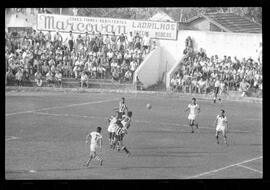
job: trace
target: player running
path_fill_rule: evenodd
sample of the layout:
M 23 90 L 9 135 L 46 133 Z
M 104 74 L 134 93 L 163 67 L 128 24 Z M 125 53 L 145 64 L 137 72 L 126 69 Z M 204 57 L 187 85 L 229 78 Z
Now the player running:
M 128 112 L 128 109 L 125 103 L 125 99 L 126 98 L 122 97 L 120 102 L 119 103 L 119 107 L 118 108 L 114 108 L 114 110 L 118 110 L 121 115 L 122 118 L 122 114 L 123 115 Z
M 216 128 L 216 136 L 217 144 L 219 144 L 219 139 L 218 141 L 219 134 L 221 131 L 224 139 L 225 144 L 228 145 L 227 142 L 227 136 L 226 136 L 228 128 L 228 121 L 226 115 L 225 117 L 225 112 L 222 108 L 220 116 L 219 114 L 218 116 L 217 114 L 217 117 L 215 121 L 215 124 L 214 124 Z
M 90 145 L 90 157 L 86 164 L 87 168 L 89 165 L 91 160 L 94 159 L 98 160 L 100 163 L 101 166 L 103 162 L 103 159 L 99 156 L 96 154 L 96 149 L 98 148 L 98 144 L 101 152 L 102 150 L 102 137 L 101 132 L 102 128 L 101 127 L 97 127 L 96 131 L 94 131 L 88 134 L 86 138 L 86 143 L 87 145 L 89 141 L 91 142 Z M 90 137 L 90 141 L 89 139 Z
M 199 106 L 196 102 L 196 98 L 193 97 L 192 99 L 192 103 L 188 105 L 188 108 L 184 111 L 188 111 L 189 110 L 190 112 L 188 116 L 189 124 L 190 128 L 191 126 L 192 132 L 193 134 L 194 132 L 193 126 L 195 125 L 198 129 L 199 128 L 198 125 L 199 125 L 198 122 L 195 124 L 195 120 L 198 115 L 200 111 L 200 107 Z
M 108 119 L 109 123 L 108 130 L 109 138 L 110 148 L 114 147 L 113 146 L 113 142 L 115 134 L 115 129 L 117 126 L 117 121 L 121 119 L 121 114 L 117 111 L 116 110 L 116 114 L 115 116 L 111 116 L 111 117 L 112 118 Z
M 113 150 L 116 146 L 118 151 L 123 150 L 124 150 L 128 157 L 131 153 L 129 151 L 126 147 L 126 146 L 123 145 L 123 139 L 125 134 L 127 134 L 127 128 L 123 126 L 121 122 L 118 119 L 117 124 L 117 126 L 115 130 L 115 135 L 114 137 Z

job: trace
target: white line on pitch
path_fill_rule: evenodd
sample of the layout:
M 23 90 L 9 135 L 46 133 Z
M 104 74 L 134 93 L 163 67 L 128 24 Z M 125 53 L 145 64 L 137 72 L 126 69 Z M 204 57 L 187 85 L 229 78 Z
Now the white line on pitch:
M 105 117 L 95 116 L 78 115 L 70 114 L 56 114 L 52 113 L 40 112 L 35 112 L 35 114 L 42 115 L 54 116 L 63 117 L 61 116 L 66 117 L 72 117 L 87 118 L 97 118 L 106 119 Z
M 236 165 L 240 167 L 241 167 L 254 171 L 262 174 L 263 172 L 259 170 L 254 169 L 240 164 Z
M 67 117 L 71 117 L 88 118 L 94 118 L 103 119 L 107 119 L 107 117 L 95 116 L 78 115 L 70 114 L 57 114 L 51 113 L 39 112 L 35 112 L 35 114 L 42 115 L 55 116 L 62 117 L 60 116 Z M 150 121 L 134 120 L 132 121 L 141 123 L 156 124 L 169 125 L 176 126 L 180 126 L 180 124 L 174 123 L 169 123 L 163 122 L 155 123 Z M 229 130 L 232 132 L 240 132 L 251 133 L 251 131 L 236 130 L 236 129 L 234 130 Z M 199 128 L 204 129 L 208 129 L 215 130 L 215 128 L 211 127 L 204 127 L 200 126 Z M 189 125 L 185 125 L 185 124 L 181 126 L 189 127 Z
M 6 141 L 10 140 L 14 140 L 19 138 L 20 137 L 10 136 L 6 136 L 6 140 L 5 138 Z
M 263 157 L 261 156 L 259 157 L 258 157 L 251 159 L 240 162 L 235 164 L 229 165 L 228 166 L 213 170 L 199 174 L 193 176 L 187 177 L 186 178 L 186 179 L 195 178 L 209 174 L 219 172 L 217 171 L 221 171 L 223 170 L 234 166 L 238 166 L 238 165 L 242 164 L 256 160 L 260 159 Z
M 33 110 L 19 112 L 9 113 L 5 115 L 6 117 L 9 116 L 21 114 L 27 113 L 31 113 L 41 111 L 51 110 L 53 109 L 66 108 L 71 107 L 84 105 L 95 104 L 101 103 L 108 102 L 120 99 L 118 98 L 115 98 L 111 99 L 107 99 L 93 102 L 89 102 L 74 104 L 60 106 L 56 106 L 52 107 L 44 108 Z M 131 98 L 133 97 L 128 97 Z

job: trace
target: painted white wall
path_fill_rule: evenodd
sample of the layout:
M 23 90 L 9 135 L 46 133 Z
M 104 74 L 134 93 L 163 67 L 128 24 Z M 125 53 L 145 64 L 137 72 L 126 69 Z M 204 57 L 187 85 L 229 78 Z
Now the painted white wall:
M 158 48 L 150 53 L 140 65 L 136 70 L 134 74 L 134 82 L 136 82 L 136 76 L 138 76 L 139 80 L 142 82 L 144 87 L 146 88 L 156 83 L 159 79 L 159 69 L 161 53 L 161 47 L 158 47 Z
M 161 46 L 149 54 L 137 69 L 135 72 L 134 77 L 134 82 L 136 82 L 136 76 L 138 76 L 140 81 L 143 83 L 145 88 L 157 83 L 157 82 L 161 80 L 166 83 L 167 78 L 166 77 L 168 72 L 175 64 L 181 55 L 174 46 Z
M 178 32 L 178 43 L 180 43 L 180 50 L 182 53 L 185 47 L 184 43 L 186 38 L 190 35 L 193 40 L 195 50 L 199 50 L 201 48 L 205 49 L 208 56 L 214 55 L 218 55 L 218 56 L 223 58 L 224 54 L 225 55 L 233 57 L 236 56 L 240 59 L 244 57 L 251 57 L 257 60 L 257 54 L 256 50 L 258 49 L 260 41 L 262 43 L 262 34 L 242 33 L 215 32 L 203 31 L 199 31 L 183 30 Z

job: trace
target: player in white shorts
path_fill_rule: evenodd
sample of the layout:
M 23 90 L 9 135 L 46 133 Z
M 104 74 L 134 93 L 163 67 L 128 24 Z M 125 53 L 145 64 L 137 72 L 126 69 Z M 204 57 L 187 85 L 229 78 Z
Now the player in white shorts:
M 191 126 L 192 132 L 193 134 L 194 132 L 193 126 L 195 125 L 198 128 L 198 122 L 195 124 L 195 120 L 198 115 L 200 111 L 200 107 L 199 106 L 196 102 L 196 98 L 193 97 L 192 99 L 192 103 L 188 105 L 188 108 L 184 111 L 188 111 L 189 110 L 190 112 L 188 116 L 189 124 L 190 128 Z
M 129 129 L 131 122 L 132 112 L 130 111 L 128 111 L 127 114 L 122 116 L 122 121 L 121 122 L 124 128 L 125 127 L 127 129 Z
M 86 144 L 88 144 L 89 142 L 90 141 L 90 153 L 90 157 L 86 164 L 87 168 L 89 165 L 91 160 L 94 159 L 98 160 L 102 166 L 103 160 L 101 157 L 97 155 L 96 150 L 99 146 L 101 152 L 102 150 L 102 137 L 101 132 L 102 128 L 101 127 L 97 127 L 97 130 L 88 134 L 86 138 Z M 88 139 L 90 138 L 90 140 Z
M 227 117 L 225 115 L 225 111 L 223 110 L 221 110 L 221 114 L 219 115 L 217 115 L 217 117 L 215 121 L 216 131 L 216 136 L 217 144 L 219 144 L 219 139 L 218 141 L 219 133 L 221 132 L 223 136 L 225 144 L 228 145 L 227 142 L 227 138 L 228 122 Z
M 110 148 L 112 148 L 113 141 L 115 134 L 115 130 L 117 126 L 117 124 L 116 124 L 119 119 L 120 121 L 121 115 L 118 111 L 116 111 L 116 115 L 111 117 L 108 121 L 109 121 L 108 132 L 109 136 Z

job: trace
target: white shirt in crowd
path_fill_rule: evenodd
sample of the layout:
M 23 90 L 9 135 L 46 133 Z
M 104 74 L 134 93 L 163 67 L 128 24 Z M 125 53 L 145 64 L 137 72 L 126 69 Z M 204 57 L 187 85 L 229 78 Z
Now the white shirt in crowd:
M 150 46 L 150 37 L 144 36 L 143 39 L 143 46 Z
M 215 85 L 215 87 L 220 87 L 220 81 L 218 80 L 216 80 Z

